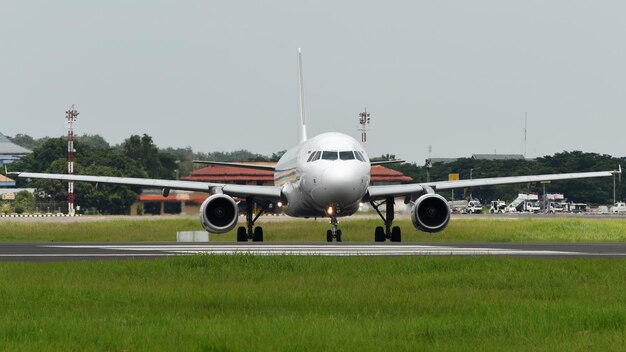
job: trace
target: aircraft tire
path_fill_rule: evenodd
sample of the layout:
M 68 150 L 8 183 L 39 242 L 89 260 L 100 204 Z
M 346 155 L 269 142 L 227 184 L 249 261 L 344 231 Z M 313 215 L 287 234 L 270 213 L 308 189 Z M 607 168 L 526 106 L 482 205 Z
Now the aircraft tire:
M 385 233 L 383 227 L 379 226 L 375 228 L 375 242 L 385 242 Z
M 342 232 L 341 230 L 337 230 L 336 237 L 336 242 L 342 242 Z
M 237 229 L 237 241 L 240 242 L 246 242 L 248 241 L 247 232 L 245 227 L 242 226 Z
M 263 242 L 263 228 L 261 227 L 257 227 L 254 229 L 253 240 L 255 242 Z
M 327 230 L 327 242 L 332 242 L 333 239 L 332 232 L 331 230 Z
M 401 230 L 398 226 L 394 226 L 392 229 L 391 236 L 391 242 L 401 242 Z

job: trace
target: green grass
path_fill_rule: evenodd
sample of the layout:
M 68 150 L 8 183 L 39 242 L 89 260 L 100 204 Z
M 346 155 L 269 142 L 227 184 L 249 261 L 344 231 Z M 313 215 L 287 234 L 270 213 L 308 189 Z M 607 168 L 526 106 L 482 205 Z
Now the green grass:
M 176 241 L 176 231 L 185 231 L 200 230 L 201 226 L 198 220 L 192 219 L 179 219 L 175 220 L 150 220 L 83 222 L 64 223 L 52 222 L 32 222 L 0 221 L 0 242 L 40 242 L 45 241 L 66 242 L 70 241 L 79 242 L 99 242 L 142 241 Z
M 624 351 L 626 341 L 626 260 L 569 259 L 549 260 L 482 257 L 327 258 L 323 257 L 195 256 L 153 260 L 53 263 L 0 263 L 0 349 L 9 351 L 72 350 L 150 351 L 155 350 L 210 351 L 273 350 L 498 350 Z
M 404 242 L 553 242 L 561 241 L 570 242 L 619 242 L 626 241 L 626 219 L 564 218 L 535 218 L 505 219 L 497 218 L 473 218 L 453 219 L 447 229 L 437 234 L 429 234 L 417 231 L 413 227 L 409 219 L 398 219 L 395 224 L 402 228 Z M 202 230 L 197 219 L 177 219 L 175 220 L 158 220 L 86 222 L 69 223 L 23 222 L 0 221 L 0 241 L 8 242 L 31 241 L 174 241 L 176 231 Z M 264 222 L 262 217 L 257 224 L 264 227 L 265 241 L 325 241 L 325 233 L 329 226 L 328 219 Z M 373 242 L 374 227 L 382 225 L 382 221 L 377 219 L 352 219 L 348 218 L 340 222 L 344 241 L 363 242 Z M 211 234 L 211 241 L 236 241 L 235 230 L 225 234 Z

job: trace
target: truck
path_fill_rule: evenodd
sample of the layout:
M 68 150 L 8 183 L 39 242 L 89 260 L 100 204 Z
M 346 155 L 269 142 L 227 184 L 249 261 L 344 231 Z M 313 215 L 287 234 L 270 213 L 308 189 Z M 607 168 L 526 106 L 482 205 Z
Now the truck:
M 564 207 L 565 210 L 571 213 L 583 213 L 587 212 L 587 204 L 583 203 L 577 203 L 571 202 L 565 204 Z
M 477 200 L 470 200 L 465 208 L 462 212 L 468 214 L 481 214 L 482 212 L 482 204 Z
M 612 208 L 611 206 L 611 213 L 620 214 L 626 214 L 626 203 L 624 202 L 616 202 Z
M 511 213 L 522 212 L 529 212 L 534 213 L 539 211 L 541 207 L 537 204 L 538 198 L 538 194 L 526 194 L 520 193 L 517 198 L 506 207 L 506 211 Z
M 547 205 L 545 211 L 545 212 L 553 214 L 556 213 L 562 213 L 563 211 L 563 204 L 558 202 L 550 201 Z

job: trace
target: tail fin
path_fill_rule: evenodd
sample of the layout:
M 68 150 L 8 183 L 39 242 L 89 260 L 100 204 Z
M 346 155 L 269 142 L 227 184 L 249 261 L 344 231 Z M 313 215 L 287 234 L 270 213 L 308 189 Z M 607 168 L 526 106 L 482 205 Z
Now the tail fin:
M 304 98 L 303 76 L 302 69 L 302 53 L 301 48 L 298 48 L 298 69 L 299 91 L 299 98 L 300 120 L 299 143 L 303 142 L 307 140 L 307 135 L 305 115 Z

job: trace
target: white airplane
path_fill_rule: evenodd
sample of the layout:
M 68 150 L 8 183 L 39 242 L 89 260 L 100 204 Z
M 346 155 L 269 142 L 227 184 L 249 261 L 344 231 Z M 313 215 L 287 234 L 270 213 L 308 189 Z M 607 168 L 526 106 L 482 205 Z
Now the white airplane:
M 233 197 L 246 199 L 246 225 L 237 229 L 237 241 L 263 241 L 263 228 L 254 224 L 271 203 L 280 202 L 286 205 L 285 214 L 294 217 L 330 217 L 331 228 L 327 232 L 327 242 L 342 242 L 342 233 L 338 226 L 338 218 L 353 215 L 363 201 L 370 203 L 383 220 L 384 226 L 376 227 L 374 235 L 375 242 L 383 242 L 389 239 L 393 242 L 401 242 L 401 229 L 393 225 L 394 215 L 394 199 L 403 197 L 406 203 L 411 205 L 411 217 L 414 227 L 418 230 L 431 233 L 442 231 L 449 224 L 450 210 L 447 200 L 435 191 L 472 187 L 612 176 L 621 173 L 621 165 L 617 171 L 607 171 L 507 177 L 377 186 L 371 185 L 371 165 L 387 162 L 371 162 L 362 145 L 352 137 L 341 133 L 323 133 L 308 140 L 305 121 L 301 50 L 299 54 L 300 142 L 282 156 L 275 167 L 238 163 L 206 161 L 196 161 L 201 163 L 244 167 L 274 171 L 275 186 L 239 185 L 188 181 L 97 176 L 36 173 L 22 172 L 18 177 L 130 185 L 161 189 L 166 197 L 171 189 L 206 192 L 212 194 L 200 206 L 200 220 L 205 230 L 211 233 L 225 233 L 235 229 L 239 216 L 238 204 Z M 382 204 L 386 205 L 385 215 L 379 209 Z M 253 210 L 255 203 L 261 209 L 255 214 Z

